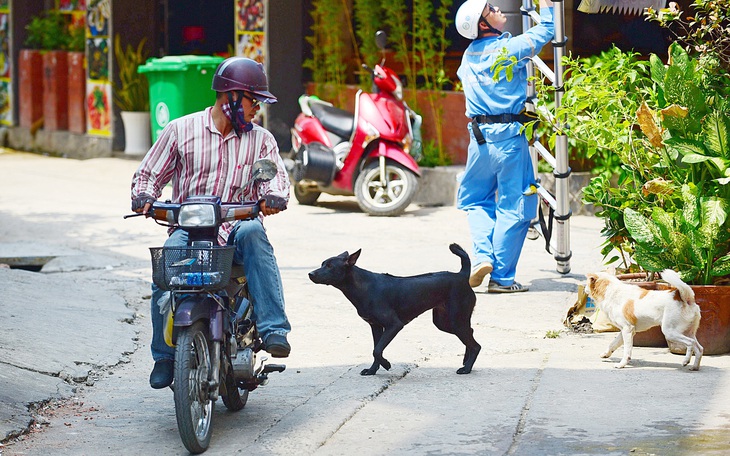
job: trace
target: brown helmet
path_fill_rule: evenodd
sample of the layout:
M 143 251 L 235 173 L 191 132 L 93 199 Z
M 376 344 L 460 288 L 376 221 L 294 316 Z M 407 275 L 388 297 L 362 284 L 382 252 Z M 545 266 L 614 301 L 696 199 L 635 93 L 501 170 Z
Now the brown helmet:
M 230 57 L 220 63 L 213 77 L 212 84 L 212 90 L 217 92 L 240 91 L 246 91 L 256 95 L 259 100 L 264 103 L 274 103 L 278 101 L 276 97 L 268 91 L 268 83 L 266 74 L 263 65 L 251 59 L 240 57 Z

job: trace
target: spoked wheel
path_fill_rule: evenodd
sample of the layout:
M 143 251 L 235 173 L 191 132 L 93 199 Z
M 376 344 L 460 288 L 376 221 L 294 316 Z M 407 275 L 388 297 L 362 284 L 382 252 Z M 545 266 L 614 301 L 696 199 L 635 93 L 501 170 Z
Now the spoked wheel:
M 179 334 L 176 347 L 174 379 L 174 397 L 176 416 L 179 432 L 184 445 L 188 451 L 195 454 L 205 452 L 209 445 L 212 431 L 212 423 L 214 403 L 210 398 L 209 389 L 209 383 L 212 367 L 210 352 L 207 335 L 207 327 L 201 320 L 189 327 L 184 329 Z
M 221 391 L 221 397 L 224 404 L 229 411 L 239 411 L 246 405 L 249 394 L 249 390 L 243 390 L 239 389 L 236 382 L 231 367 L 223 383 L 225 392 Z
M 402 214 L 410 203 L 416 193 L 418 185 L 417 176 L 405 167 L 393 161 L 387 161 L 385 165 L 385 171 L 382 176 L 378 161 L 373 161 L 358 175 L 355 185 L 354 192 L 361 209 L 371 215 L 378 216 L 394 216 Z

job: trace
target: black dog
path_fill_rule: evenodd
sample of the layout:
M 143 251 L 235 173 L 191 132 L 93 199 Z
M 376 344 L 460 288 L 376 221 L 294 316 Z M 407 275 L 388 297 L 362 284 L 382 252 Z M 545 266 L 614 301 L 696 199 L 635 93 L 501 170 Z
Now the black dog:
M 355 266 L 361 250 L 350 255 L 346 252 L 325 260 L 320 268 L 309 273 L 309 277 L 314 283 L 331 285 L 342 291 L 355 307 L 360 317 L 370 324 L 374 343 L 374 362 L 370 368 L 362 370 L 360 375 L 374 375 L 381 365 L 387 370 L 392 366 L 383 356 L 384 349 L 405 325 L 429 309 L 433 309 L 433 322 L 438 329 L 457 336 L 466 347 L 462 368 L 456 370 L 458 374 L 469 374 L 481 348 L 474 338 L 470 321 L 476 301 L 476 297 L 468 282 L 471 264 L 467 253 L 458 244 L 451 244 L 449 248 L 453 253 L 461 258 L 461 269 L 459 273 L 437 272 L 408 277 L 398 277 L 387 274 L 374 273 Z

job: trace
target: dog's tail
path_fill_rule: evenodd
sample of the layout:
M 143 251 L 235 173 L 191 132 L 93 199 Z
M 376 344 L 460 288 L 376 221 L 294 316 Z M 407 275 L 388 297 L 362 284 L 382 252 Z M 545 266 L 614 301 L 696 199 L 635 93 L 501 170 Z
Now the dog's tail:
M 449 247 L 452 253 L 453 253 L 461 258 L 461 269 L 459 272 L 460 275 L 464 276 L 468 279 L 470 275 L 471 263 L 469 256 L 463 249 L 462 247 L 455 243 L 452 243 Z
M 682 281 L 678 273 L 670 269 L 666 269 L 661 273 L 661 277 L 668 283 L 679 291 L 681 299 L 688 304 L 695 304 L 695 297 L 694 292 L 691 287 Z

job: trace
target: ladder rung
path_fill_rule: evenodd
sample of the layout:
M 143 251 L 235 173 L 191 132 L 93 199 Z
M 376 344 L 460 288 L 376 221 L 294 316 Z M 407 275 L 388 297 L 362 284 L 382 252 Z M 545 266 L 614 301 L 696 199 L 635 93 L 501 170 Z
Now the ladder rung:
M 550 69 L 548 65 L 544 63 L 540 57 L 536 55 L 531 58 L 533 62 L 542 73 L 553 83 L 555 82 L 555 73 Z
M 557 166 L 557 163 L 554 157 L 541 143 L 536 141 L 533 146 L 538 152 L 548 163 L 554 170 Z
M 553 210 L 557 211 L 557 202 L 551 193 L 546 189 L 540 185 L 537 185 L 537 192 L 543 199 Z

